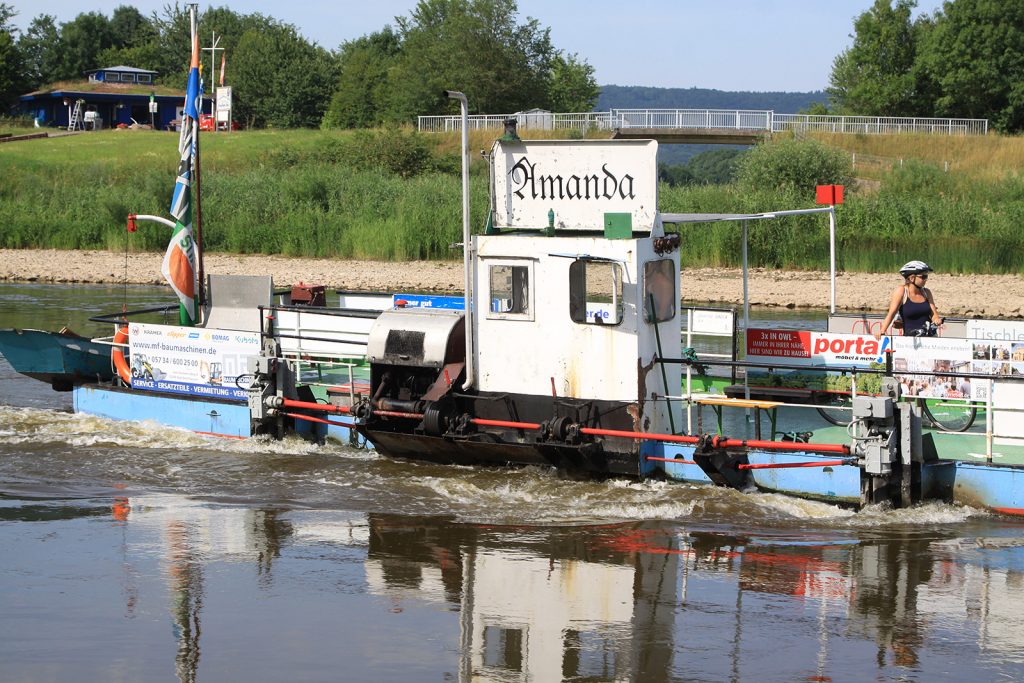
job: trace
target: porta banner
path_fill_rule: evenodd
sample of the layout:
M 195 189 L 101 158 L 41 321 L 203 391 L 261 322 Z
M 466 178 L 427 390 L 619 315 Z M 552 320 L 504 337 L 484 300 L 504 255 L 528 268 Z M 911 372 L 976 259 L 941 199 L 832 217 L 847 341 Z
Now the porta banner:
M 839 366 L 878 369 L 885 369 L 885 356 L 891 349 L 894 375 L 901 384 L 901 395 L 911 397 L 985 400 L 985 382 L 972 382 L 968 379 L 954 376 L 960 374 L 990 374 L 995 378 L 1024 374 L 1024 342 L 954 338 L 884 337 L 877 341 L 873 336 L 820 332 L 762 329 L 750 329 L 747 335 L 747 360 L 752 362 L 817 367 Z M 850 379 L 834 373 L 786 370 L 761 371 L 750 369 L 751 384 L 766 384 L 807 388 L 824 388 L 833 391 L 849 391 Z M 864 375 L 858 379 L 858 393 L 871 393 L 871 387 L 878 384 L 877 375 Z
M 162 325 L 133 323 L 129 330 L 129 343 L 133 389 L 245 401 L 251 378 L 246 376 L 247 358 L 261 354 L 259 334 L 228 330 L 186 328 Z

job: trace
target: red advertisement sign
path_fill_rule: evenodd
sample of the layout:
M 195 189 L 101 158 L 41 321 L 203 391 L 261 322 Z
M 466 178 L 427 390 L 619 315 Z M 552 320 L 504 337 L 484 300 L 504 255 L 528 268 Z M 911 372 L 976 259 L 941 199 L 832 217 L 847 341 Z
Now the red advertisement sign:
M 812 349 L 811 343 L 811 331 L 796 331 L 761 329 L 750 329 L 747 333 L 747 347 L 746 352 L 748 356 L 765 356 L 791 358 L 810 358 Z

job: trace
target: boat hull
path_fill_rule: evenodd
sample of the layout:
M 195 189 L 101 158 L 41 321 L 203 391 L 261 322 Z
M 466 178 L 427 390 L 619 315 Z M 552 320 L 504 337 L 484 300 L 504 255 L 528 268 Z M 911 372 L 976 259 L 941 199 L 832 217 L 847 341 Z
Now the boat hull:
M 113 375 L 109 346 L 97 343 L 69 332 L 56 332 L 26 329 L 0 329 L 0 351 L 16 372 L 50 384 L 58 391 L 69 391 L 74 385 L 86 382 L 109 381 Z
M 252 435 L 249 409 L 247 404 L 215 399 L 156 393 L 109 386 L 86 384 L 73 387 L 73 408 L 77 412 L 118 420 L 150 421 L 176 428 L 184 429 L 199 433 L 232 438 L 244 438 Z

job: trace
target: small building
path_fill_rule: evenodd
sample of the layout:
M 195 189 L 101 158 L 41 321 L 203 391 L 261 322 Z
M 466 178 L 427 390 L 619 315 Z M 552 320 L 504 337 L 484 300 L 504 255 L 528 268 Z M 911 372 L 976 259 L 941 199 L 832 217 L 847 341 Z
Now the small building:
M 534 108 L 524 111 L 516 112 L 514 115 L 520 128 L 539 130 L 553 130 L 553 115 L 551 111 L 538 108 Z
M 170 129 L 180 118 L 184 105 L 185 91 L 152 84 L 159 72 L 124 66 L 115 66 L 86 72 L 87 80 L 60 82 L 21 96 L 16 108 L 18 113 L 30 116 L 41 126 L 67 129 L 77 104 L 81 101 L 81 127 L 86 130 L 95 130 L 136 123 L 154 126 L 158 130 Z M 151 117 L 150 102 L 156 103 L 156 111 Z M 204 103 L 211 99 L 204 96 Z

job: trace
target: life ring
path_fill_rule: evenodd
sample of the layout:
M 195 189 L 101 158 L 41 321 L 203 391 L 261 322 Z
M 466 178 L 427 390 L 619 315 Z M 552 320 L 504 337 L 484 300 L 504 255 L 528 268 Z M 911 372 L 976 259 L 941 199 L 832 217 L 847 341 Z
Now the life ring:
M 132 382 L 130 369 L 124 355 L 124 349 L 120 346 L 113 346 L 111 355 L 113 363 L 122 382 L 127 386 L 131 386 Z M 127 343 L 128 337 L 128 326 L 123 326 L 118 329 L 113 338 L 114 345 Z

